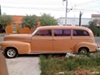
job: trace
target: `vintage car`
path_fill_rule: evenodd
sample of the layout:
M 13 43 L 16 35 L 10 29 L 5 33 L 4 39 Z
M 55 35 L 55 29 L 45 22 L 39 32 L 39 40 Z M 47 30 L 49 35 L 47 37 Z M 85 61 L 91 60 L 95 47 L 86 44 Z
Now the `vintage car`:
M 94 36 L 92 32 L 89 28 L 78 26 L 43 26 L 36 28 L 36 30 L 31 34 L 13 34 L 5 35 L 4 40 L 4 41 L 0 43 L 1 47 L 1 51 L 2 50 L 4 55 L 9 58 L 11 58 L 15 57 L 19 54 L 32 54 L 33 52 L 33 54 L 50 53 L 64 53 L 71 52 L 76 53 L 81 52 L 85 53 L 83 52 L 95 52 L 98 47 L 96 43 L 95 44 Z

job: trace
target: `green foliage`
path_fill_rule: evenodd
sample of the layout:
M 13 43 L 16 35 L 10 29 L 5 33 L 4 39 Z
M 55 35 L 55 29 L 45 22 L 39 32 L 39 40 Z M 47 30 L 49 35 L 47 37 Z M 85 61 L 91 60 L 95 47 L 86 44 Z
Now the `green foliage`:
M 5 27 L 13 22 L 13 20 L 11 16 L 4 14 L 2 15 L 0 15 L 0 25 L 2 25 L 5 29 Z
M 100 36 L 100 31 L 97 27 L 96 25 L 97 25 L 98 20 L 96 19 L 94 20 L 89 22 L 89 27 L 92 31 L 95 37 L 96 36 Z
M 41 68 L 40 66 L 41 70 L 41 75 L 59 75 L 56 73 L 63 72 L 65 73 L 62 75 L 67 75 L 68 72 L 76 73 L 74 72 L 78 70 L 79 71 L 84 71 L 95 72 L 93 71 L 99 72 L 100 70 L 100 57 L 93 57 L 89 56 L 89 58 L 80 58 L 71 57 L 67 58 L 63 57 L 56 57 L 50 56 L 47 58 L 44 56 L 40 56 L 40 64 Z M 82 56 L 84 57 L 86 55 Z M 73 75 L 75 74 L 70 74 Z
M 39 18 L 41 19 L 39 19 L 42 26 L 46 26 L 53 25 L 58 25 L 57 20 L 52 17 L 48 14 L 44 14 Z
M 30 29 L 34 27 L 36 27 L 37 23 L 37 16 L 35 15 L 28 15 L 24 17 L 23 16 L 22 22 L 24 25 Z

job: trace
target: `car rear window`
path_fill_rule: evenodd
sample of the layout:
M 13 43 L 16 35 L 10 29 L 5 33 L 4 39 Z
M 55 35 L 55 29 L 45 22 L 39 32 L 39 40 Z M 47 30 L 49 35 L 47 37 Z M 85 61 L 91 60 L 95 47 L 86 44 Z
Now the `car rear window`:
M 73 36 L 89 36 L 89 33 L 85 30 L 73 30 Z

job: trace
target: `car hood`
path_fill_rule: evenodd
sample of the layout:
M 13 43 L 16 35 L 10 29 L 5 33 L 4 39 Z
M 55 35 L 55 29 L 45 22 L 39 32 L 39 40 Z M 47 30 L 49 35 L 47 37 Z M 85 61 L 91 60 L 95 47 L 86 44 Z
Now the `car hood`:
M 7 34 L 9 35 L 5 35 L 4 38 L 5 42 L 7 40 L 30 40 L 32 36 L 32 34 Z

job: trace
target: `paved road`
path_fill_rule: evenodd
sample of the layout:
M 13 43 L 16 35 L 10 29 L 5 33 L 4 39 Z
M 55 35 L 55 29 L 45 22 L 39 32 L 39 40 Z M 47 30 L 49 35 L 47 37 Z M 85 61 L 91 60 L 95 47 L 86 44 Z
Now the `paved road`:
M 38 56 L 30 55 L 24 55 L 26 56 L 22 56 L 12 59 L 6 59 L 8 69 L 9 75 L 40 75 L 41 70 L 40 72 L 39 59 L 39 57 Z M 96 43 L 98 43 L 100 46 L 100 37 L 95 37 Z M 1 35 L 0 37 L 0 41 L 3 41 L 3 37 Z
M 96 44 L 97 43 L 100 47 L 100 37 L 95 37 Z
M 4 36 L 0 36 L 0 42 L 3 41 L 4 38 L 2 37 Z
M 18 58 L 11 59 L 7 59 L 6 58 L 7 64 L 9 75 L 40 75 L 40 70 L 39 61 L 39 57 L 16 57 Z

